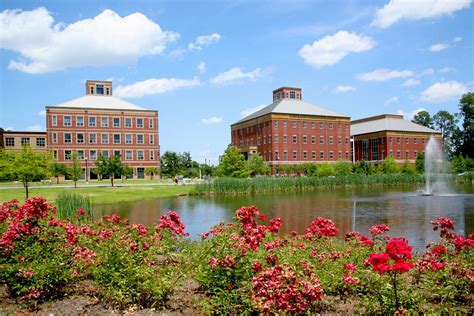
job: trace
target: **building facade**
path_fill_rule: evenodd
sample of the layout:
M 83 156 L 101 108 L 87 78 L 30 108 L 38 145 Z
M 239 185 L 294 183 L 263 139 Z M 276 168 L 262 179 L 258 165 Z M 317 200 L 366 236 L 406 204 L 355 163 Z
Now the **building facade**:
M 46 121 L 48 149 L 59 163 L 71 163 L 71 154 L 76 152 L 86 173 L 86 179 L 93 179 L 97 177 L 93 172 L 97 158 L 101 155 L 107 157 L 120 156 L 122 163 L 133 168 L 133 179 L 145 179 L 150 177 L 151 173 L 145 172 L 146 168 L 159 168 L 160 149 L 159 144 L 158 121 L 158 111 L 145 109 L 113 96 L 111 81 L 99 81 L 87 80 L 86 85 L 86 96 L 53 106 L 46 106 Z
M 354 160 L 357 161 L 363 160 L 377 164 L 381 162 L 389 155 L 398 163 L 403 164 L 406 160 L 410 163 L 415 163 L 418 153 L 424 153 L 426 144 L 432 136 L 441 143 L 442 141 L 442 133 L 432 129 L 404 120 L 402 115 L 386 114 L 355 120 L 351 122 L 351 134 L 353 138 L 355 148 L 354 155 Z
M 0 128 L 0 149 L 12 150 L 17 151 L 21 151 L 24 146 L 29 146 L 33 151 L 38 152 L 47 153 L 47 132 L 39 132 L 17 131 L 6 131 Z
M 274 172 L 278 166 L 297 165 L 305 163 L 332 162 L 339 160 L 350 160 L 350 117 L 302 101 L 302 90 L 298 88 L 283 87 L 273 91 L 273 103 L 231 125 L 231 143 L 238 148 L 247 156 L 252 153 L 257 153 L 263 156 Z

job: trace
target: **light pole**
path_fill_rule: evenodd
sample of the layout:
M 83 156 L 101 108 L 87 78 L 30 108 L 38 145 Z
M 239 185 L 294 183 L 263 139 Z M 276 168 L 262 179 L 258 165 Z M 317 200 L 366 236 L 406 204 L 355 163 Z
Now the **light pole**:
M 84 183 L 88 184 L 88 158 L 86 155 L 85 160 L 86 165 L 85 172 L 85 178 L 86 182 Z

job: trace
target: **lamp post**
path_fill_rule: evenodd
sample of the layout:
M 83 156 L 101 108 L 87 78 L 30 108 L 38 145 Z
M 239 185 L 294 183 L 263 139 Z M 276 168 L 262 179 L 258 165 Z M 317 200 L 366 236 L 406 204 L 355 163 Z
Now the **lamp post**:
M 86 155 L 85 160 L 86 165 L 85 172 L 85 178 L 86 182 L 84 183 L 88 184 L 88 158 Z

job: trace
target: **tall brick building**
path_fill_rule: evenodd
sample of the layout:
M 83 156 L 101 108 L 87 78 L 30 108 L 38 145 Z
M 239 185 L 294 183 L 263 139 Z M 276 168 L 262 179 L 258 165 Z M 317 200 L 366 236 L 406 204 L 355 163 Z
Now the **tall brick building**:
M 145 173 L 145 168 L 150 167 L 158 168 L 160 152 L 158 128 L 158 111 L 145 109 L 113 96 L 112 81 L 99 81 L 87 80 L 86 85 L 86 95 L 82 97 L 54 106 L 46 106 L 46 121 L 48 149 L 60 163 L 70 163 L 72 152 L 76 152 L 89 179 L 97 177 L 92 171 L 95 166 L 95 162 L 100 154 L 106 157 L 120 156 L 123 163 L 133 168 L 133 178 L 142 179 L 147 178 L 151 175 Z
M 442 142 L 442 133 L 426 127 L 403 119 L 403 115 L 386 114 L 355 120 L 351 122 L 351 134 L 354 138 L 355 150 L 354 157 L 356 161 L 364 160 L 374 163 L 382 162 L 386 157 L 390 155 L 399 163 L 403 163 L 407 160 L 411 163 L 415 163 L 417 154 L 425 151 L 426 144 L 431 136 L 434 136 L 438 141 Z
M 231 144 L 239 148 L 245 155 L 252 153 L 260 153 L 275 172 L 276 166 L 295 165 L 311 162 L 324 162 L 341 160 L 350 160 L 350 117 L 302 101 L 302 90 L 298 88 L 283 87 L 273 91 L 273 103 L 231 125 Z

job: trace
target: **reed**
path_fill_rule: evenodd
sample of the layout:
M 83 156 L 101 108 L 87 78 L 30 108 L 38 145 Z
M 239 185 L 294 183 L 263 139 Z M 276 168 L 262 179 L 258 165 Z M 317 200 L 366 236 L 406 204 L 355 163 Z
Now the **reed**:
M 74 215 L 78 215 L 77 210 L 82 208 L 85 212 L 84 216 L 78 218 L 87 218 L 87 217 L 91 220 L 93 219 L 92 210 L 92 203 L 90 198 L 73 193 L 64 192 L 60 192 L 57 197 L 55 201 L 56 209 L 56 216 L 60 219 L 72 219 Z

